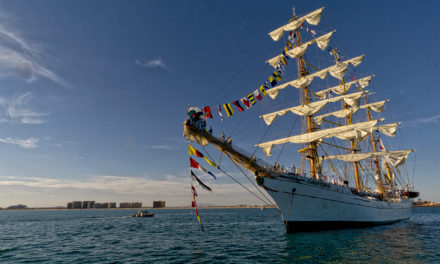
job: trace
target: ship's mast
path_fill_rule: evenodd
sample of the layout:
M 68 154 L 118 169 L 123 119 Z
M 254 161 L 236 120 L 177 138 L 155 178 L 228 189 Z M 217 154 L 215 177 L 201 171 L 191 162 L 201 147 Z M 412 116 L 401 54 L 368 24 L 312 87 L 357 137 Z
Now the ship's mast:
M 353 166 L 355 175 L 355 181 L 357 190 L 362 190 L 362 187 L 360 179 L 359 170 L 357 162 L 353 162 Z M 356 153 L 356 144 L 354 139 L 350 139 L 350 141 L 351 149 L 352 153 Z M 339 62 L 338 59 L 337 51 L 334 49 L 333 48 L 333 53 L 335 60 L 336 65 Z M 347 118 L 347 124 L 350 125 L 352 124 L 352 115 L 350 114 Z M 339 84 L 345 87 L 345 82 L 344 77 Z M 343 104 L 343 108 L 346 109 L 348 109 L 348 105 L 344 102 Z M 345 88 L 344 89 L 344 96 L 346 93 Z
M 310 142 L 309 147 L 309 154 L 307 158 L 308 158 L 310 165 L 310 171 L 312 178 L 317 179 L 318 179 L 316 172 L 316 146 L 315 142 Z M 304 77 L 307 73 L 303 60 L 303 56 L 299 56 L 301 57 L 298 57 L 299 64 L 298 71 L 298 78 Z M 306 116 L 307 124 L 307 133 L 311 133 L 313 129 L 312 124 L 312 116 L 308 115 Z M 309 100 L 308 87 L 304 87 L 304 91 L 303 89 L 304 95 L 304 104 L 309 104 Z M 299 28 L 297 28 L 295 32 L 296 32 L 296 38 L 297 42 L 296 45 L 301 45 L 300 35 Z M 294 13 L 293 19 L 295 20 L 297 19 Z
M 378 157 L 376 156 L 374 156 L 374 161 L 376 169 L 377 180 L 380 193 L 381 194 L 383 194 L 383 181 L 382 183 L 381 173 L 379 165 Z M 373 133 L 370 133 L 371 143 L 373 151 L 373 152 L 377 152 L 376 143 Z M 372 119 L 371 113 L 368 107 L 367 110 L 367 117 L 370 122 Z M 366 94 L 364 98 L 365 104 L 368 104 L 367 96 Z

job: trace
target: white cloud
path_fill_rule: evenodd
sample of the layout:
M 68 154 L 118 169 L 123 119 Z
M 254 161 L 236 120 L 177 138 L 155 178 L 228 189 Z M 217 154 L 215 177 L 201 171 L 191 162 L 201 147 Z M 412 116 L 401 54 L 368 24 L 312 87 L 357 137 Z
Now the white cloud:
M 6 206 L 8 202 L 12 204 L 22 203 L 32 206 L 50 206 L 65 205 L 65 202 L 76 200 L 120 201 L 141 201 L 145 204 L 150 205 L 153 200 L 166 200 L 168 206 L 190 206 L 191 200 L 191 194 L 190 181 L 189 177 L 179 177 L 171 175 L 166 175 L 165 179 L 154 179 L 147 177 L 113 176 L 105 175 L 89 175 L 78 179 L 59 179 L 30 177 L 0 176 L 0 198 L 2 206 Z M 199 203 L 224 205 L 247 204 L 261 204 L 261 202 L 237 184 L 229 183 L 219 183 L 219 181 L 209 180 L 204 182 L 213 189 L 212 193 L 207 192 L 195 185 L 198 192 L 198 199 Z M 37 196 L 40 200 L 38 203 L 30 199 Z M 252 189 L 249 183 L 244 185 Z
M 153 145 L 149 148 L 154 149 L 165 150 L 169 150 L 174 149 L 170 146 L 166 145 Z
M 9 138 L 0 138 L 0 142 L 17 145 L 23 148 L 29 149 L 32 148 L 36 148 L 38 143 L 39 139 L 35 138 L 21 139 L 16 139 L 8 137 Z
M 430 117 L 423 118 L 418 121 L 420 123 L 438 123 L 440 120 L 440 114 L 435 115 Z
M 438 114 L 433 116 L 421 118 L 409 121 L 405 123 L 402 124 L 406 125 L 411 125 L 423 123 L 434 123 L 436 124 L 440 122 L 440 114 Z
M 36 178 L 37 177 L 17 177 L 11 176 L 5 177 L 1 177 L 0 186 L 19 186 L 46 189 L 62 189 L 66 188 L 73 189 L 95 191 L 106 191 L 123 194 L 150 194 L 159 193 L 165 189 L 172 191 L 178 191 L 181 183 L 173 181 L 154 180 L 147 178 L 123 176 L 91 175 L 90 175 L 80 180 L 68 179 Z
M 135 62 L 136 64 L 147 69 L 161 69 L 165 70 L 172 71 L 172 69 L 166 65 L 162 58 L 155 58 L 157 59 L 148 60 L 144 62 L 137 60 Z
M 48 114 L 38 112 L 30 108 L 30 103 L 32 96 L 30 92 L 24 94 L 16 96 L 16 95 L 8 98 L 4 97 L 0 97 L 0 122 L 16 122 L 24 124 L 40 124 L 44 123 L 43 117 Z
M 42 62 L 41 63 L 42 52 L 29 43 L 24 37 L 22 37 L 18 31 L 7 25 L 9 21 L 7 16 L 1 10 L 0 13 L 0 78 L 15 76 L 22 78 L 28 82 L 32 82 L 40 78 L 45 78 L 66 87 L 71 85 L 65 81 L 55 73 L 44 66 Z

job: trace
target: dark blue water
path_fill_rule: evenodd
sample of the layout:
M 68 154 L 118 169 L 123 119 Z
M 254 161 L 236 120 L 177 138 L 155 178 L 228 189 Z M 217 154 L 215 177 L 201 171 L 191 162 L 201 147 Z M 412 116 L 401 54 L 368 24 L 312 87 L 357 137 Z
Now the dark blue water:
M 202 232 L 191 210 L 157 210 L 154 218 L 127 218 L 135 210 L 66 210 L 44 211 L 0 211 L 0 263 L 176 263 L 366 263 L 440 263 L 440 208 L 415 208 L 410 220 L 391 225 L 362 229 L 352 229 L 311 233 L 285 234 L 279 215 L 272 209 L 213 209 L 199 210 L 206 232 Z

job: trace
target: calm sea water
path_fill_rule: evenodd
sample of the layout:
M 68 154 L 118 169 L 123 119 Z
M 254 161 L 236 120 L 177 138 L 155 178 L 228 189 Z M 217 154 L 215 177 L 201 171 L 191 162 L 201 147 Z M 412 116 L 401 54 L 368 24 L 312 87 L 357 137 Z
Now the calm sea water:
M 440 208 L 415 208 L 410 220 L 391 225 L 362 229 L 353 229 L 310 233 L 286 234 L 279 216 L 274 209 L 211 209 L 199 210 L 206 232 L 202 232 L 191 210 L 156 210 L 156 216 L 152 218 L 135 218 L 127 217 L 136 210 L 66 210 L 44 211 L 0 211 L 0 263 L 163 263 L 355 263 L 440 263 Z

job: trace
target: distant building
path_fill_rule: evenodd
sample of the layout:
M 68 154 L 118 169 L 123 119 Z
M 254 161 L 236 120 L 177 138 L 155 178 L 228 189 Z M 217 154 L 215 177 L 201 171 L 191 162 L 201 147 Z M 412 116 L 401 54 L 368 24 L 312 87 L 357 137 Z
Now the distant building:
M 72 209 L 80 209 L 82 205 L 82 202 L 80 201 L 73 201 L 72 204 Z
M 104 204 L 102 203 L 95 203 L 95 208 L 98 209 L 103 209 L 104 208 Z
M 117 208 L 117 203 L 115 202 L 111 202 L 97 203 L 94 201 L 74 201 L 72 202 L 68 202 L 67 205 L 67 209 L 90 209 L 94 208 L 98 209 Z M 133 202 L 131 203 L 127 202 L 122 202 L 124 203 L 120 203 L 120 208 L 142 208 L 142 202 Z
M 120 203 L 119 208 L 142 208 L 142 202 L 130 202 L 132 203 L 126 202 L 122 202 L 124 203 Z
M 153 208 L 165 208 L 165 201 L 153 201 Z
M 140 202 L 134 202 L 130 204 L 130 208 L 142 208 L 142 203 Z
M 119 208 L 130 208 L 130 203 L 124 202 L 122 204 L 121 202 Z

